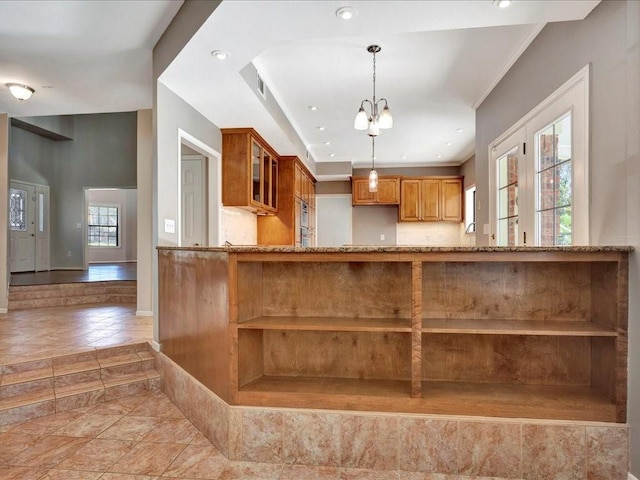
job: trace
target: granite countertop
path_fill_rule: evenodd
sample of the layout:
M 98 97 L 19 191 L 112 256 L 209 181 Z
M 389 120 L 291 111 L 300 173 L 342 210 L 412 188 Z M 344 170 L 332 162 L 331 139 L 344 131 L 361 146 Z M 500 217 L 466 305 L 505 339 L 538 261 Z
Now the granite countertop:
M 508 247 L 486 246 L 451 246 L 447 247 L 409 246 L 358 246 L 324 247 L 264 246 L 249 245 L 245 246 L 205 247 L 192 247 L 158 246 L 157 250 L 177 250 L 223 252 L 234 253 L 423 253 L 438 252 L 442 253 L 455 252 L 629 252 L 633 251 L 635 247 L 622 245 L 608 246 L 526 246 Z

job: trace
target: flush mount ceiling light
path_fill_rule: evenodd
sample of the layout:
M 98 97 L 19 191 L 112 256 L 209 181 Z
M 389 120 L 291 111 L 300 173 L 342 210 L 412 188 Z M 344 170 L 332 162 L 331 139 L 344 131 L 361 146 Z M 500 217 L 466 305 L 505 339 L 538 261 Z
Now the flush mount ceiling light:
M 375 136 L 371 136 L 372 142 L 372 167 L 369 173 L 368 179 L 369 187 L 369 192 L 377 192 L 378 182 L 378 175 L 375 169 Z
M 354 128 L 358 130 L 368 130 L 369 136 L 376 136 L 380 133 L 380 129 L 389 129 L 393 127 L 393 122 L 386 98 L 376 99 L 376 54 L 380 52 L 382 48 L 377 45 L 371 45 L 366 48 L 373 56 L 373 95 L 372 100 L 366 99 L 362 101 L 354 122 Z M 384 101 L 384 107 L 379 114 L 379 105 Z M 368 104 L 370 112 L 366 112 L 364 104 Z
M 493 5 L 498 7 L 501 8 L 506 8 L 510 6 L 512 2 L 510 1 L 512 0 L 493 0 L 492 3 Z
M 15 83 L 7 83 L 6 85 L 9 89 L 11 94 L 17 99 L 21 101 L 28 100 L 32 95 L 35 91 L 33 88 L 27 85 Z
M 229 57 L 229 53 L 223 50 L 213 50 L 211 53 L 211 55 L 215 58 L 219 60 L 225 60 Z
M 349 20 L 356 16 L 357 12 L 355 8 L 347 6 L 345 6 L 340 8 L 335 12 L 337 17 L 343 20 Z

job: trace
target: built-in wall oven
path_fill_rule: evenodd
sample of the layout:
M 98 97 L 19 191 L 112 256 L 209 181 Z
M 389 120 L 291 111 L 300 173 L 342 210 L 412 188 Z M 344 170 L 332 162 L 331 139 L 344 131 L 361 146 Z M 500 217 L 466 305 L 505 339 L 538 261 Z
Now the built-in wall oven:
M 309 219 L 309 208 L 307 202 L 301 202 L 300 217 L 300 243 L 302 247 L 309 247 L 311 242 L 311 235 Z

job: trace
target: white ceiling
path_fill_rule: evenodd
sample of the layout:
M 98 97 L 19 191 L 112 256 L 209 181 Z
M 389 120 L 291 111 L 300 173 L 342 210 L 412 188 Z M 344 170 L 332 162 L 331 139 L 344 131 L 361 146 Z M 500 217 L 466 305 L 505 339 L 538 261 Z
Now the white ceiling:
M 388 99 L 394 120 L 394 128 L 383 132 L 376 140 L 376 166 L 459 165 L 474 152 L 475 109 L 547 22 L 583 19 L 599 1 L 517 0 L 508 9 L 499 9 L 489 0 L 451 1 L 276 1 L 224 0 L 163 75 L 160 80 L 220 127 L 254 126 L 279 153 L 303 155 L 266 109 L 239 72 L 250 62 L 254 64 L 314 159 L 319 162 L 349 162 L 356 166 L 371 165 L 371 142 L 366 133 L 353 130 L 353 120 L 362 99 L 371 98 L 372 55 L 365 50 L 369 44 L 379 44 L 383 49 L 377 56 L 377 96 Z M 334 12 L 345 4 L 357 8 L 357 16 L 348 22 L 338 19 Z M 209 54 L 214 48 L 230 52 L 230 57 L 221 63 Z M 319 107 L 318 111 L 310 111 L 311 104 Z
M 128 111 L 152 107 L 152 49 L 181 5 L 183 1 L 160 0 L 128 1 L 68 1 L 2 0 L 0 4 L 0 112 L 5 112 L 12 116 L 28 116 Z M 13 98 L 5 86 L 9 82 L 25 83 L 37 90 L 30 100 L 22 103 Z
M 474 110 L 540 30 L 545 22 L 583 19 L 600 0 L 515 0 L 509 9 L 497 9 L 490 0 L 410 1 L 224 0 L 162 76 L 160 80 L 220 127 L 254 126 L 280 154 L 304 154 L 293 137 L 273 117 L 240 73 L 249 63 L 255 65 L 311 155 L 319 162 L 348 162 L 360 167 L 370 163 L 371 145 L 366 133 L 353 130 L 353 119 L 362 99 L 371 97 L 372 59 L 365 46 L 375 43 L 383 48 L 377 59 L 377 94 L 388 99 L 394 118 L 394 128 L 383 132 L 376 143 L 377 164 L 385 166 L 459 164 L 474 152 Z M 66 1 L 0 1 L 0 112 L 21 116 L 128 111 L 152 107 L 151 53 L 153 47 L 183 2 L 174 0 Z M 3 85 L 8 82 L 26 83 L 37 89 L 33 97 L 22 103 L 14 99 Z M 357 8 L 357 17 L 347 22 L 337 19 L 335 11 L 346 4 Z M 216 61 L 209 52 L 222 48 L 231 54 L 225 62 Z M 320 107 L 316 112 L 307 109 L 311 104 Z

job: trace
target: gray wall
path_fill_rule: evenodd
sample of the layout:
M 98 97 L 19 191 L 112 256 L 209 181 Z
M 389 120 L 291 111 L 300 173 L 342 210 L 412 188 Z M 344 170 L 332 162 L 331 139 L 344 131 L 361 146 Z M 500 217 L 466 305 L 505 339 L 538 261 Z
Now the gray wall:
M 476 157 L 477 193 L 481 206 L 478 212 L 478 224 L 488 223 L 489 213 L 484 206 L 488 204 L 488 145 L 560 86 L 587 63 L 591 63 L 590 104 L 590 216 L 590 237 L 593 244 L 629 244 L 637 246 L 640 242 L 640 222 L 637 210 L 640 203 L 640 148 L 640 1 L 602 1 L 584 21 L 548 24 L 476 111 Z M 631 446 L 632 472 L 640 477 L 640 303 L 636 294 L 640 286 L 640 261 L 636 251 L 631 256 L 629 310 L 629 383 L 628 410 L 631 429 Z M 489 243 L 486 235 L 477 234 L 477 243 L 481 245 Z
M 465 189 L 475 184 L 476 182 L 476 166 L 475 155 L 473 155 L 463 163 L 460 167 L 460 173 L 464 178 L 464 187 Z
M 396 225 L 398 221 L 398 206 L 358 206 L 352 208 L 352 243 L 355 245 L 395 245 L 396 241 Z M 384 235 L 384 240 L 380 239 L 381 235 Z
M 9 174 L 11 179 L 50 185 L 51 227 L 51 268 L 83 268 L 83 251 L 84 243 L 83 228 L 77 228 L 77 224 L 85 225 L 84 198 L 84 187 L 136 187 L 136 112 L 74 116 L 74 140 L 55 142 L 15 127 L 11 127 L 11 142 Z

